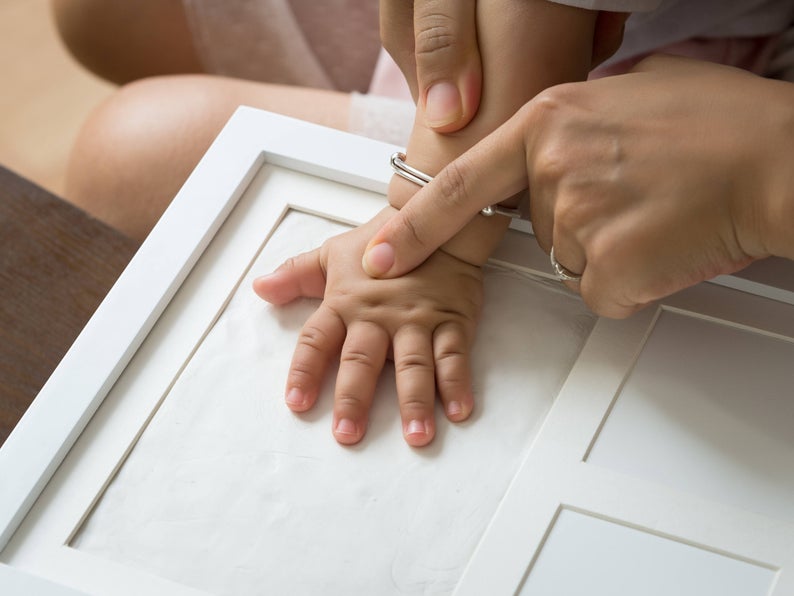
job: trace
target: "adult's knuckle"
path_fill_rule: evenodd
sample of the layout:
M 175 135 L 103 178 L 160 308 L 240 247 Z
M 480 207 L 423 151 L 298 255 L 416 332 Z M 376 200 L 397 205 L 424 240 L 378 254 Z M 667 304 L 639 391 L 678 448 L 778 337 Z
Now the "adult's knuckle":
M 562 113 L 576 103 L 580 92 L 580 86 L 575 83 L 563 83 L 546 88 L 535 96 L 533 102 L 544 118 Z
M 583 197 L 570 193 L 561 193 L 560 197 L 555 204 L 554 215 L 554 231 L 555 235 L 560 234 L 566 236 L 578 236 L 579 230 L 588 223 L 589 219 L 588 211 L 586 201 Z
M 438 183 L 438 203 L 445 209 L 456 209 L 465 203 L 470 194 L 468 181 L 470 168 L 467 157 L 465 154 L 453 161 L 445 167 L 441 176 L 437 177 Z
M 533 128 L 542 127 L 546 129 L 558 129 L 567 119 L 574 107 L 581 103 L 581 96 L 582 88 L 575 83 L 567 83 L 546 88 L 537 94 L 531 101 L 527 103 L 519 110 L 520 116 L 527 124 L 527 128 Z
M 563 106 L 562 98 L 556 87 L 550 87 L 539 92 L 526 106 L 526 117 L 536 121 L 547 121 L 557 115 Z
M 543 185 L 557 185 L 564 176 L 568 170 L 568 154 L 557 140 L 546 140 L 535 153 L 533 167 L 533 177 L 536 183 Z
M 398 236 L 407 238 L 410 244 L 420 248 L 427 248 L 427 243 L 424 237 L 424 234 L 414 217 L 402 217 L 396 219 L 396 229 L 395 231 Z
M 417 61 L 434 60 L 455 50 L 460 43 L 455 33 L 454 21 L 448 16 L 442 13 L 433 12 L 419 18 L 415 35 L 415 49 Z
M 610 233 L 597 233 L 592 235 L 584 245 L 587 262 L 598 269 L 604 277 L 614 275 L 616 266 L 619 269 L 625 264 L 622 258 L 623 250 L 620 239 L 614 234 Z
M 614 295 L 610 294 L 603 284 L 593 285 L 588 291 L 581 291 L 582 298 L 585 303 L 592 312 L 599 316 L 612 319 L 622 319 L 626 318 L 636 310 L 636 306 L 627 307 L 620 303 Z

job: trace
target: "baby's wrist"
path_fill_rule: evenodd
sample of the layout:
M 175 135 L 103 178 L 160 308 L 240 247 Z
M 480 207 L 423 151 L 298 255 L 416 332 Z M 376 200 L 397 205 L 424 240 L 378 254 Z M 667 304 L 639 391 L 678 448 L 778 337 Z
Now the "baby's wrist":
M 502 215 L 485 216 L 479 213 L 471 219 L 467 225 L 448 241 L 439 249 L 457 259 L 478 267 L 483 266 L 493 252 L 509 226 L 509 218 Z M 399 211 L 420 188 L 409 181 L 394 176 L 390 185 L 388 195 L 391 208 Z

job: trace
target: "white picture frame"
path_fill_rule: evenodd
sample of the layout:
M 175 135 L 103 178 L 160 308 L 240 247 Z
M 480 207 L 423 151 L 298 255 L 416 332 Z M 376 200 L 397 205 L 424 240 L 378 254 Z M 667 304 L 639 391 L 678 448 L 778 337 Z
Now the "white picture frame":
M 70 552 L 69 542 L 124 461 L 163 398 L 129 407 L 129 436 L 106 437 L 95 414 L 121 378 L 125 383 L 134 358 L 144 359 L 141 346 L 155 335 L 181 338 L 173 347 L 173 359 L 161 358 L 159 366 L 180 371 L 229 299 L 228 288 L 242 283 L 240 275 L 215 262 L 208 246 L 234 244 L 230 251 L 248 263 L 290 208 L 327 217 L 321 194 L 325 184 L 345 185 L 357 198 L 333 203 L 333 219 L 353 225 L 363 223 L 385 205 L 384 195 L 391 173 L 387 160 L 395 147 L 248 108 L 240 108 L 206 155 L 0 451 L 0 592 L 12 594 L 48 594 L 101 593 L 118 580 L 120 593 L 196 594 L 205 592 L 112 563 L 92 567 L 91 558 Z M 456 594 L 510 594 L 532 589 L 530 578 L 559 519 L 570 520 L 569 511 L 659 537 L 651 551 L 670 541 L 716 555 L 719 563 L 739 561 L 737 578 L 746 572 L 762 583 L 772 576 L 766 596 L 794 594 L 794 521 L 774 503 L 791 487 L 761 484 L 760 513 L 744 502 L 724 501 L 708 491 L 731 486 L 731 477 L 719 476 L 709 485 L 691 487 L 674 478 L 667 483 L 631 470 L 632 462 L 614 462 L 614 455 L 601 455 L 601 433 L 619 442 L 626 427 L 610 420 L 629 399 L 622 396 L 656 331 L 686 316 L 682 334 L 695 334 L 701 321 L 715 326 L 715 342 L 725 328 L 748 334 L 748 342 L 782 342 L 768 349 L 785 351 L 794 340 L 794 295 L 790 263 L 780 261 L 736 276 L 727 276 L 680 293 L 626 321 L 599 320 L 591 334 L 456 587 Z M 264 228 L 247 227 L 237 203 L 265 168 L 298 173 L 312 193 L 257 206 Z M 492 262 L 538 277 L 552 279 L 547 258 L 526 233 L 509 233 Z M 170 333 L 163 315 L 179 294 L 191 295 L 190 276 L 199 270 L 213 282 L 192 307 L 206 314 Z M 89 504 L 58 495 L 63 483 L 82 474 L 101 479 Z M 44 574 L 14 563 L 20 551 L 37 549 L 41 542 L 53 551 Z M 56 512 L 46 510 L 54 495 L 64 501 Z M 236 217 L 236 235 L 219 233 Z M 60 527 L 55 540 L 38 527 Z M 104 459 L 96 454 L 97 446 L 113 445 Z M 757 448 L 757 461 L 769 460 L 762 447 Z M 87 583 L 76 586 L 73 578 L 82 573 Z M 608 465 L 592 465 L 595 453 Z

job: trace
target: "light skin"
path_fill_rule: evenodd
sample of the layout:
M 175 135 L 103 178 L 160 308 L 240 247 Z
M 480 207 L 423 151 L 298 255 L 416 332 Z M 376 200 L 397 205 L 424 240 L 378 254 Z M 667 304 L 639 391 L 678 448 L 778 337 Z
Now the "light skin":
M 439 250 L 411 273 L 394 280 L 377 280 L 366 275 L 361 267 L 361 256 L 368 239 L 396 211 L 390 206 L 367 224 L 326 241 L 321 249 L 297 256 L 283 265 L 274 274 L 255 280 L 254 289 L 263 298 L 274 304 L 285 304 L 300 296 L 323 298 L 323 302 L 302 328 L 292 360 L 287 381 L 286 403 L 293 411 L 304 412 L 314 406 L 330 363 L 339 355 L 340 363 L 335 390 L 333 433 L 341 444 L 354 444 L 361 440 L 366 429 L 367 415 L 381 370 L 390 351 L 395 365 L 397 389 L 405 439 L 410 445 L 423 446 L 431 440 L 436 430 L 432 411 L 436 386 L 447 415 L 453 422 L 467 418 L 473 406 L 470 376 L 470 351 L 482 303 L 482 270 Z
M 93 110 L 81 129 L 70 156 L 64 198 L 132 238 L 143 240 L 239 104 L 252 106 L 342 130 L 347 130 L 350 100 L 348 93 L 243 80 L 204 74 L 181 0 L 138 0 L 132 2 L 97 0 L 50 0 L 54 20 L 63 43 L 75 59 L 99 77 L 126 84 Z
M 432 441 L 435 432 L 434 405 L 438 389 L 448 417 L 455 422 L 467 418 L 474 406 L 470 380 L 469 355 L 482 292 L 480 269 L 508 225 L 504 218 L 476 218 L 431 256 L 429 267 L 416 269 L 408 278 L 366 281 L 362 258 L 366 242 L 389 214 L 384 212 L 375 222 L 326 242 L 321 249 L 296 257 L 273 274 L 255 281 L 255 291 L 266 300 L 280 304 L 299 296 L 323 296 L 323 303 L 302 331 L 292 362 L 286 389 L 287 405 L 299 413 L 313 406 L 329 362 L 341 352 L 342 364 L 336 380 L 333 429 L 335 438 L 342 444 L 355 444 L 363 438 L 376 381 L 389 351 L 393 351 L 397 372 L 397 386 L 405 441 L 412 446 L 423 446 Z M 476 5 L 477 31 L 483 72 L 490 74 L 483 79 L 482 97 L 475 117 L 465 129 L 453 135 L 441 135 L 427 127 L 423 103 L 419 103 L 415 125 L 407 149 L 409 163 L 433 175 L 515 112 L 525 101 L 544 88 L 559 82 L 584 78 L 590 69 L 595 13 L 536 0 L 500 0 Z M 417 190 L 417 186 L 396 177 L 389 188 L 389 203 L 400 208 Z M 523 77 L 512 76 L 510 72 L 523 72 Z
M 134 3 L 102 0 L 50 0 L 52 15 L 62 41 L 74 58 L 89 70 L 106 80 L 121 84 L 149 76 L 183 73 L 201 73 L 203 69 L 194 47 L 182 0 L 138 0 Z
M 206 75 L 180 75 L 145 79 L 127 85 L 94 110 L 81 129 L 71 154 L 67 174 L 65 199 L 138 241 L 144 239 L 220 131 L 239 105 L 248 105 L 344 130 L 347 125 L 350 94 L 332 91 L 291 87 Z
M 521 31 L 471 36 L 478 15 L 492 3 L 454 0 L 427 0 L 411 3 L 384 1 L 380 7 L 392 25 L 385 28 L 387 46 L 403 69 L 421 107 L 409 150 L 411 163 L 434 173 L 509 116 L 522 102 L 547 85 L 584 76 L 587 61 L 597 62 L 618 46 L 624 15 L 601 13 L 582 18 L 583 12 L 538 1 L 502 5 Z M 199 75 L 155 77 L 126 86 L 96 110 L 88 120 L 73 151 L 67 183 L 67 198 L 134 238 L 143 239 L 237 105 L 246 104 L 342 129 L 347 125 L 349 95 Z M 201 70 L 179 1 L 145 1 L 129 11 L 124 5 L 93 0 L 52 0 L 60 31 L 75 56 L 98 75 L 121 83 L 148 75 Z M 421 349 L 398 352 L 425 355 L 424 361 L 407 359 L 403 378 L 425 379 L 421 382 L 402 382 L 400 391 L 406 440 L 414 446 L 432 441 L 434 430 L 432 411 L 436 385 L 450 420 L 463 420 L 473 409 L 467 358 L 473 335 L 470 325 L 452 325 L 420 317 L 422 325 L 447 329 L 443 334 L 391 332 L 386 343 L 422 344 Z M 476 265 L 484 261 L 506 226 L 497 218 L 491 221 L 479 220 L 446 247 L 437 260 L 450 263 L 446 272 L 453 281 L 443 282 L 435 289 L 455 286 L 455 271 L 464 262 L 445 259 L 453 253 Z M 335 416 L 335 424 L 352 411 L 355 432 L 336 434 L 341 442 L 354 443 L 364 435 L 369 396 L 358 393 Z M 348 263 L 347 243 L 361 256 L 362 231 L 330 244 L 322 264 Z M 440 94 L 429 89 L 443 80 L 462 81 L 461 91 L 470 101 L 462 112 L 449 97 L 448 89 Z M 393 205 L 406 202 L 417 188 L 398 179 L 388 194 Z M 355 322 L 355 312 L 342 317 L 354 340 L 367 334 Z M 394 329 L 390 317 L 402 307 L 386 304 L 379 319 L 386 330 Z M 450 368 L 432 361 L 433 375 L 427 376 L 425 363 L 441 349 L 443 363 L 462 362 Z M 483 63 L 493 72 L 481 104 Z M 552 56 L 552 63 L 538 65 L 525 58 L 534 54 Z M 296 410 L 311 406 L 311 387 L 305 397 L 292 402 Z M 413 282 L 432 298 L 435 294 L 420 277 Z M 507 81 L 509 69 L 524 69 L 524 76 Z M 452 132 L 472 122 L 461 134 L 440 137 L 435 131 Z M 451 374 L 458 379 L 454 397 L 450 397 Z M 578 42 L 568 49 L 557 41 L 563 38 Z M 329 285 L 328 297 L 345 284 Z M 282 283 L 281 273 L 264 284 Z M 412 329 L 413 320 L 402 321 L 401 328 Z M 275 300 L 283 300 L 285 294 L 276 290 Z M 308 279 L 319 270 L 315 267 L 306 273 Z M 479 43 L 487 49 L 481 61 Z M 462 320 L 474 320 L 473 309 Z M 332 358 L 340 350 L 328 349 Z M 458 357 L 449 356 L 449 345 Z
M 204 75 L 182 0 L 139 0 L 133 3 L 101 0 L 49 0 L 60 38 L 73 57 L 97 76 L 125 85 L 90 113 L 76 141 L 68 167 L 64 198 L 134 239 L 143 240 L 238 105 L 244 104 L 346 131 L 351 97 L 346 93 Z M 429 110 L 450 123 L 434 129 L 447 132 L 457 130 L 474 118 L 482 87 L 479 49 L 473 36 L 475 0 L 418 0 L 412 4 L 396 0 L 382 0 L 384 42 L 399 63 L 423 105 L 433 83 L 462 79 L 471 104 L 465 113 L 439 116 L 439 105 Z M 598 13 L 592 57 L 595 63 L 617 47 L 625 14 Z M 458 111 L 454 104 L 443 102 L 441 108 Z M 433 119 L 425 119 L 425 125 L 434 128 Z M 472 77 L 460 77 L 461 72 L 475 73 Z
M 477 11 L 477 0 L 419 0 L 409 3 L 392 0 L 380 0 L 381 36 L 383 44 L 400 68 L 407 81 L 415 102 L 423 112 L 425 127 L 440 133 L 456 132 L 467 126 L 477 114 L 482 92 L 482 63 L 480 48 L 483 38 L 479 39 L 476 25 Z M 593 15 L 595 19 L 590 60 L 592 69 L 611 56 L 620 46 L 628 13 L 599 11 Z M 485 45 L 500 47 L 498 40 L 485 40 Z
M 554 245 L 556 258 L 568 269 L 582 274 L 581 284 L 570 284 L 596 314 L 625 318 L 646 305 L 703 280 L 743 268 L 751 262 L 772 255 L 794 259 L 794 173 L 789 163 L 794 151 L 794 84 L 766 79 L 733 68 L 679 58 L 656 56 L 642 62 L 626 75 L 553 87 L 526 104 L 515 116 L 440 173 L 370 240 L 368 249 L 378 255 L 391 254 L 390 262 L 379 257 L 369 273 L 388 279 L 410 270 L 471 220 L 481 207 L 511 196 L 529 185 L 532 224 L 539 243 L 547 251 Z

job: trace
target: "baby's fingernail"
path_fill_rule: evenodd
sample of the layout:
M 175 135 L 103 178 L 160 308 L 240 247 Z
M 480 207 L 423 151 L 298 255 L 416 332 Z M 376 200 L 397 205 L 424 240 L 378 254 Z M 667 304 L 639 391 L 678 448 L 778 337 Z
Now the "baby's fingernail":
M 416 420 L 411 420 L 407 425 L 405 431 L 405 435 L 427 435 L 428 431 L 426 423 L 424 421 Z
M 296 388 L 291 388 L 286 395 L 285 400 L 288 406 L 294 408 L 300 408 L 304 407 L 306 402 L 306 398 L 304 394 L 300 389 Z
M 395 260 L 395 252 L 393 247 L 387 243 L 381 243 L 375 245 L 365 252 L 362 261 L 362 266 L 365 272 L 369 275 L 375 277 L 381 276 L 391 269 Z
M 343 418 L 338 421 L 335 429 L 335 433 L 343 435 L 357 436 L 358 432 L 356 424 L 350 419 Z
M 449 82 L 439 82 L 429 88 L 426 96 L 425 115 L 426 124 L 431 128 L 438 128 L 454 122 L 460 119 L 462 115 L 462 105 L 461 96 L 456 86 Z
M 463 412 L 463 408 L 460 402 L 456 401 L 451 401 L 447 406 L 447 415 L 453 419 L 459 417 Z

